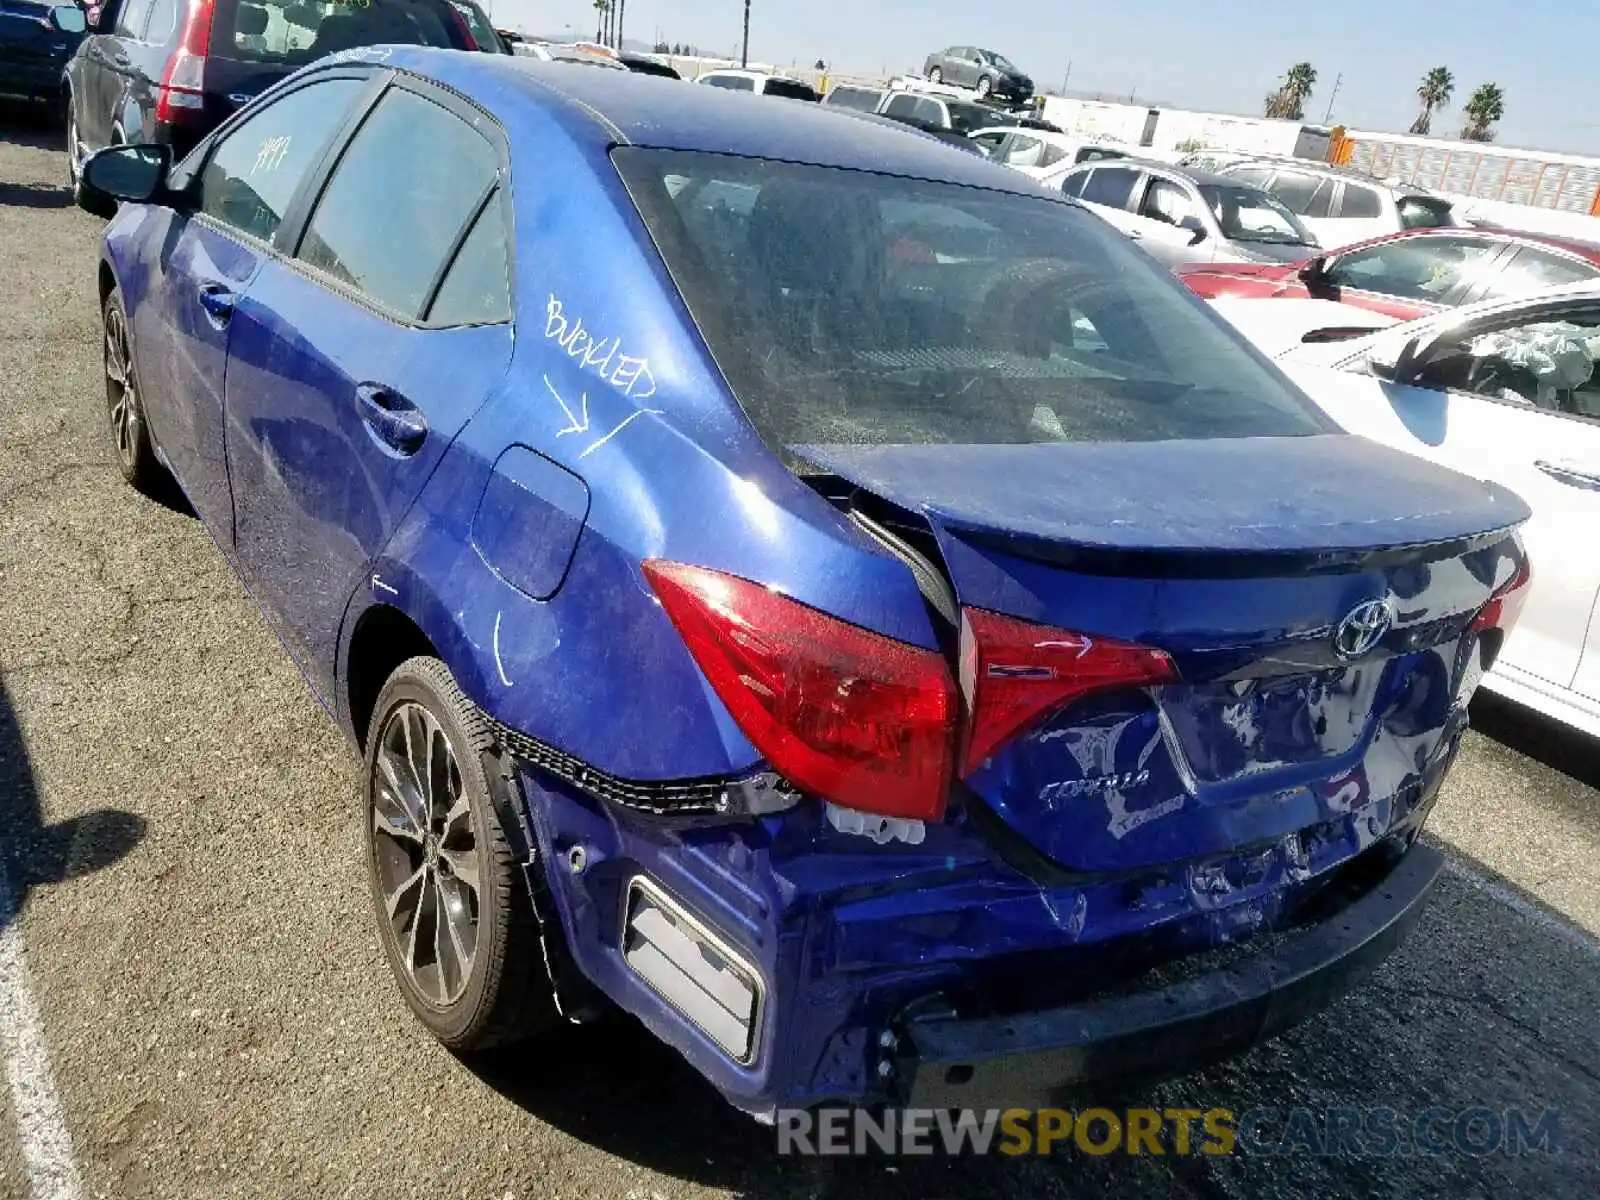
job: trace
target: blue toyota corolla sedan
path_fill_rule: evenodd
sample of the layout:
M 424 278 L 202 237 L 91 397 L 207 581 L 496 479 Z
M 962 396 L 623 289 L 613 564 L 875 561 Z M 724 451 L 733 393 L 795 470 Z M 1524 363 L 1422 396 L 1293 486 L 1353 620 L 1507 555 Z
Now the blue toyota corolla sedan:
M 1175 1070 L 1235 1051 L 1312 1015 L 1396 947 L 1441 866 L 1418 838 L 1466 722 L 1466 705 L 1529 584 L 1517 497 L 1340 432 L 1179 285 L 1085 210 L 1009 171 L 905 130 L 643 76 L 442 51 L 382 47 L 322 61 L 261 96 L 176 165 L 159 146 L 109 149 L 88 160 L 86 204 L 122 203 L 105 232 L 99 271 L 109 432 L 131 483 L 176 482 L 365 761 L 366 864 L 385 951 L 407 1005 L 445 1045 L 480 1049 L 621 1007 L 683 1053 L 732 1103 L 759 1117 L 827 1101 L 940 1107 L 1027 1104 L 1066 1086 Z

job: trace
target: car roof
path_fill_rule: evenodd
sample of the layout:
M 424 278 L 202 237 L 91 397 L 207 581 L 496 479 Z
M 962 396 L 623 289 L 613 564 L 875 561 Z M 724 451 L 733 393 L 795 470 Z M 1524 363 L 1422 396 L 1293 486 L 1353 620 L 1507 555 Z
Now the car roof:
M 1425 186 L 1389 180 L 1357 167 L 1276 155 L 1240 155 L 1237 159 L 1227 163 L 1228 168 L 1255 164 L 1287 168 L 1352 180 L 1405 195 L 1415 195 L 1448 201 L 1448 197 L 1441 196 Z
M 679 81 L 633 72 L 603 72 L 526 57 L 468 54 L 435 48 L 386 46 L 348 51 L 319 61 L 326 64 L 366 60 L 440 82 L 494 113 L 514 137 L 516 125 L 536 106 L 556 117 L 573 140 L 602 152 L 616 144 L 766 158 L 962 184 L 1038 198 L 1042 194 L 1026 176 L 977 156 L 950 153 L 944 144 L 894 125 L 855 120 L 836 107 L 809 104 L 781 105 L 753 103 L 748 95 L 707 87 L 683 87 Z M 530 102 L 529 110 L 521 110 L 517 98 Z
M 1425 240 L 1443 237 L 1461 237 L 1539 245 L 1568 253 L 1600 266 L 1600 244 L 1558 235 L 1532 231 L 1486 227 L 1459 227 L 1443 226 L 1395 231 L 1372 239 L 1340 248 L 1340 253 L 1394 241 L 1420 239 Z

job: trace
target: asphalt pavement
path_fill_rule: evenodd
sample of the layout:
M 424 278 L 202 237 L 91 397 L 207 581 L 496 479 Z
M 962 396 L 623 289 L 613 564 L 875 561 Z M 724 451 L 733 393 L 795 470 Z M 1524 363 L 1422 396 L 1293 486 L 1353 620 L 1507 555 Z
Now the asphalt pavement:
M 1551 1117 L 1554 1139 L 1525 1153 L 1480 1152 L 1482 1137 L 1429 1154 L 1402 1137 L 1391 1154 L 1368 1140 L 1340 1151 L 1307 1134 L 1286 1154 L 944 1158 L 864 1161 L 778 1158 L 773 1134 L 734 1112 L 680 1060 L 625 1018 L 490 1059 L 462 1060 L 437 1047 L 410 1018 L 385 973 L 362 875 L 357 762 L 198 523 L 180 508 L 139 497 L 116 474 L 107 433 L 94 279 L 99 222 L 69 206 L 60 144 L 40 120 L 0 109 L 0 1044 L 8 1085 L 0 1097 L 0 1197 L 608 1197 L 649 1200 L 720 1196 L 788 1198 L 1486 1196 L 1590 1197 L 1600 1193 L 1600 747 L 1505 705 L 1485 702 L 1429 830 L 1452 864 L 1409 944 L 1363 989 L 1282 1039 L 1207 1073 L 1097 1103 L 1266 1111 L 1269 1131 L 1295 1111 L 1394 1109 L 1404 1129 L 1433 1109 L 1435 1134 L 1472 1109 Z

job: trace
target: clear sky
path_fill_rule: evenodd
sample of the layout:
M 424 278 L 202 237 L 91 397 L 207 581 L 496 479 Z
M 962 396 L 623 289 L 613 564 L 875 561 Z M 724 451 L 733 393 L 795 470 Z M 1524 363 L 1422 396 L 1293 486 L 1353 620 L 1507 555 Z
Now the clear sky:
M 1323 119 L 1337 75 L 1343 76 L 1331 117 L 1352 127 L 1404 131 L 1416 113 L 1415 90 L 1427 68 L 1449 66 L 1457 80 L 1455 100 L 1434 122 L 1435 133 L 1451 135 L 1460 129 L 1461 106 L 1477 83 L 1495 81 L 1506 93 L 1506 115 L 1496 139 L 1500 144 L 1600 154 L 1600 105 L 1594 104 L 1591 79 L 1600 59 L 1600 6 L 1589 0 L 1464 0 L 1412 4 L 1389 0 L 1142 0 L 1072 4 L 1007 0 L 753 0 L 751 57 L 761 61 L 809 66 L 820 58 L 842 71 L 870 73 L 919 69 L 927 53 L 951 44 L 975 43 L 1005 54 L 1033 75 L 1039 86 L 1060 89 L 1070 67 L 1070 89 L 1105 92 L 1195 109 L 1259 114 L 1263 98 L 1290 63 L 1309 59 L 1320 75 L 1305 114 L 1309 120 Z M 708 51 L 734 52 L 741 37 L 743 0 L 627 0 L 625 31 L 629 40 L 691 42 Z M 594 35 L 594 0 L 482 0 L 501 25 L 546 34 Z

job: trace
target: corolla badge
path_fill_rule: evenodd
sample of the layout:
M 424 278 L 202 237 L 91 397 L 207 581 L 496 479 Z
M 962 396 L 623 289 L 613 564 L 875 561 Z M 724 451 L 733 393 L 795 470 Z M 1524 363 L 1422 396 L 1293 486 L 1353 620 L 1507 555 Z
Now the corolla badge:
M 1394 604 L 1389 597 L 1363 602 L 1350 611 L 1337 626 L 1333 636 L 1333 646 L 1336 654 L 1342 659 L 1351 660 L 1359 658 L 1375 648 L 1392 627 L 1395 619 Z

